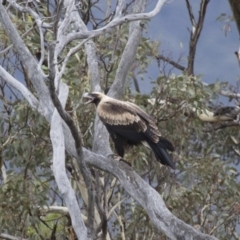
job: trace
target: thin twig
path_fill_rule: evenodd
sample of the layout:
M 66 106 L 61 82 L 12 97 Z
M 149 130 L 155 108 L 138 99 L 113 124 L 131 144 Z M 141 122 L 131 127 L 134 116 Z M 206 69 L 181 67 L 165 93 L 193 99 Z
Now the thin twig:
M 188 10 L 190 18 L 192 25 L 192 30 L 190 34 L 189 52 L 188 59 L 188 64 L 187 71 L 186 71 L 188 75 L 194 75 L 194 63 L 196 51 L 197 44 L 201 33 L 205 17 L 207 8 L 207 4 L 208 4 L 210 0 L 202 0 L 200 5 L 199 16 L 197 24 L 196 25 L 191 6 L 188 0 L 186 0 Z
M 186 71 L 186 68 L 178 63 L 174 61 L 167 57 L 164 57 L 163 55 L 160 55 L 156 56 L 157 61 L 158 60 L 162 60 L 169 63 L 173 66 L 182 71 Z

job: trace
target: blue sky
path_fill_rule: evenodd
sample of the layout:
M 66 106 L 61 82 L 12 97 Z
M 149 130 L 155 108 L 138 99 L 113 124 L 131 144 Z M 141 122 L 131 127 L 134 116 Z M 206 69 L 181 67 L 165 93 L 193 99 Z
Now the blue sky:
M 195 61 L 195 74 L 201 74 L 204 81 L 210 83 L 214 82 L 218 79 L 225 82 L 226 81 L 234 85 L 238 79 L 240 67 L 239 69 L 237 58 L 233 53 L 239 49 L 239 35 L 236 26 L 234 22 L 230 22 L 231 30 L 226 36 L 222 29 L 225 23 L 216 20 L 223 13 L 230 15 L 232 14 L 228 1 L 211 0 L 208 5 L 208 6 L 203 29 L 198 43 Z M 159 39 L 161 43 L 160 49 L 165 51 L 166 55 L 170 55 L 176 60 L 182 53 L 183 55 L 181 64 L 186 66 L 187 56 L 188 52 L 189 34 L 188 28 L 191 29 L 191 25 L 186 6 L 185 0 L 174 0 L 164 5 L 160 13 L 152 19 L 149 25 L 149 29 L 147 35 L 152 39 Z M 156 64 L 152 64 L 146 76 L 146 80 L 141 85 L 142 93 L 148 93 L 152 87 L 149 83 L 148 77 L 155 79 L 158 75 L 158 70 Z M 198 15 L 198 11 L 200 4 L 200 0 L 194 0 L 190 1 L 197 20 Z M 153 0 L 148 6 L 147 11 L 155 7 L 156 0 Z M 173 73 L 180 74 L 179 70 Z

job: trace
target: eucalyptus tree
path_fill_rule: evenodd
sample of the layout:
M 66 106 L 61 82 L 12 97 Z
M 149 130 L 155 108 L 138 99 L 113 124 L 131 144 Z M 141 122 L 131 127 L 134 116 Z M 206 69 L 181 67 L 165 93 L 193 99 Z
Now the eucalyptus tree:
M 216 141 L 220 142 L 233 141 L 237 136 L 229 130 L 227 140 L 225 134 L 203 124 L 194 116 L 192 108 L 206 108 L 206 101 L 216 95 L 219 89 L 224 93 L 220 84 L 205 86 L 198 77 L 194 76 L 193 61 L 189 62 L 186 68 L 158 53 L 159 43 L 145 38 L 142 33 L 148 26 L 148 20 L 160 13 L 165 1 L 158 0 L 154 9 L 146 13 L 146 1 L 84 1 L 18 1 L 10 0 L 0 2 L 1 42 L 0 91 L 1 105 L 1 188 L 0 237 L 7 239 L 76 239 L 173 239 L 217 239 L 213 235 L 220 237 L 236 237 L 235 226 L 239 212 L 238 200 L 239 196 L 236 170 L 222 162 L 221 154 L 233 160 L 238 152 L 237 146 L 231 152 L 228 144 L 224 149 L 217 146 Z M 149 151 L 139 146 L 128 152 L 126 159 L 130 159 L 132 167 L 121 161 L 116 161 L 112 154 L 108 133 L 94 113 L 94 109 L 84 106 L 81 99 L 82 94 L 87 91 L 103 91 L 114 97 L 134 101 L 155 117 L 164 134 L 172 140 L 177 148 L 174 158 L 179 164 L 175 172 L 158 165 Z M 184 74 L 180 76 L 160 73 L 150 97 L 132 94 L 129 80 L 133 79 L 135 87 L 139 90 L 136 75 L 144 72 L 149 63 L 149 58 L 159 62 L 165 60 L 176 67 L 183 68 Z M 208 1 L 203 0 L 198 25 L 190 40 L 196 44 L 200 34 Z M 187 1 L 192 24 L 194 21 L 189 2 Z M 148 104 L 153 96 L 155 105 Z M 194 59 L 195 48 L 190 53 Z M 165 99 L 165 105 L 161 103 L 160 99 Z

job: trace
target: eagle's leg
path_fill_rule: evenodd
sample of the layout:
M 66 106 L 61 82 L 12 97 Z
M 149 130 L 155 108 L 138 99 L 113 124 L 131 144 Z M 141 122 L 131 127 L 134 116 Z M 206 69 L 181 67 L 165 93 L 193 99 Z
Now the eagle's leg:
M 109 157 L 116 161 L 121 161 L 125 163 L 131 167 L 132 166 L 131 163 L 130 163 L 122 158 L 122 157 L 116 154 L 109 154 L 108 157 Z

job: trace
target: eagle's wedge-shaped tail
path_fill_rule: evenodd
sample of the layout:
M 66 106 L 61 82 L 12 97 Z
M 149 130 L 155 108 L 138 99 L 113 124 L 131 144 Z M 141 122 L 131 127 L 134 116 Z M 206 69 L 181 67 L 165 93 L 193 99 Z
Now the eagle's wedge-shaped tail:
M 174 151 L 174 149 L 171 143 L 166 139 L 162 137 L 160 137 L 160 139 L 158 143 L 153 143 L 155 142 L 149 141 L 147 139 L 147 142 L 150 148 L 151 148 L 155 155 L 156 159 L 164 165 L 166 165 L 172 168 L 173 169 L 175 169 L 175 164 L 167 151 L 167 150 L 172 151 Z

